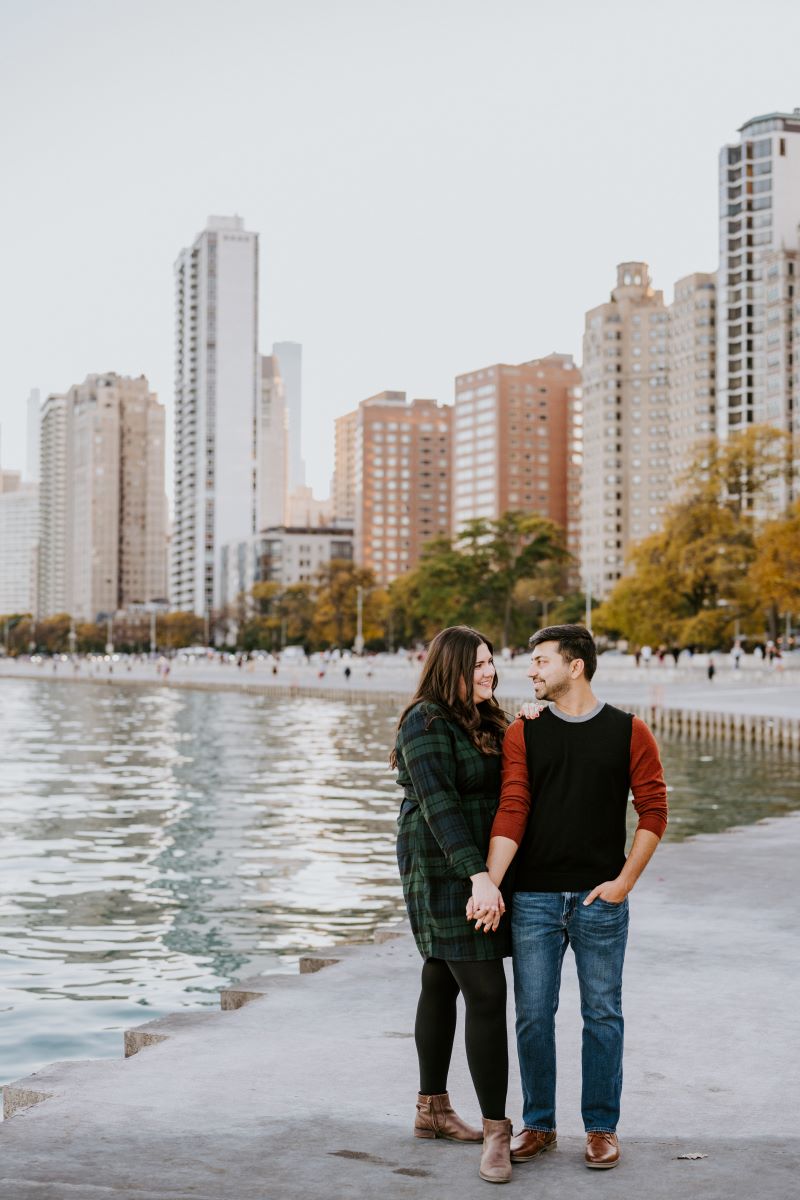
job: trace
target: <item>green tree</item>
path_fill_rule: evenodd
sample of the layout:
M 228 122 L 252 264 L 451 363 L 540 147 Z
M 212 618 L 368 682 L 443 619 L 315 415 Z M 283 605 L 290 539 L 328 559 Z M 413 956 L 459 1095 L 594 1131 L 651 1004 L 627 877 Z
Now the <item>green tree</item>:
M 594 624 L 599 632 L 624 636 L 637 644 L 671 642 L 683 645 L 694 644 L 708 649 L 718 645 L 728 637 L 735 621 L 750 612 L 751 599 L 747 583 L 747 572 L 755 554 L 753 521 L 743 513 L 704 497 L 685 501 L 671 509 L 663 530 L 637 544 L 629 557 L 630 572 L 621 579 L 595 615 Z
M 178 611 L 165 614 L 159 618 L 158 624 L 159 644 L 168 649 L 176 649 L 193 645 L 203 644 L 205 633 L 205 624 L 203 618 L 189 612 Z
M 103 653 L 105 649 L 107 634 L 106 626 L 95 623 L 85 622 L 75 624 L 75 648 L 78 653 Z
M 371 570 L 359 567 L 348 561 L 334 560 L 320 567 L 316 579 L 316 589 L 311 636 L 315 647 L 329 646 L 348 647 L 354 644 L 357 628 L 358 588 L 362 589 L 363 604 L 362 613 L 363 637 L 368 642 L 384 637 L 386 613 L 388 599 L 385 592 L 376 588 L 374 575 Z
M 778 617 L 781 612 L 790 614 L 800 612 L 800 501 L 796 501 L 786 517 L 767 522 L 756 539 L 755 556 L 750 566 L 748 579 L 752 589 L 754 605 L 766 611 L 770 634 L 774 639 L 777 635 Z
M 282 644 L 302 644 L 310 648 L 313 639 L 316 614 L 316 588 L 311 582 L 303 581 L 288 586 L 282 593 L 277 608 L 277 614 L 281 624 Z

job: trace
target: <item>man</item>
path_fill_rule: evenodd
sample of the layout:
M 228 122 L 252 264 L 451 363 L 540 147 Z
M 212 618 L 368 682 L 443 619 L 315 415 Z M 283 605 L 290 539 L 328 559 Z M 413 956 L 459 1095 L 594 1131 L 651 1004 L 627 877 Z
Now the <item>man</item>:
M 518 1047 L 523 1090 L 524 1129 L 512 1142 L 512 1162 L 525 1162 L 556 1145 L 555 1096 L 556 1077 L 555 1024 L 563 956 L 571 944 L 577 965 L 583 1023 L 582 1064 L 582 1113 L 586 1134 L 585 1162 L 589 1168 L 615 1168 L 620 1156 L 617 1134 L 622 1078 L 623 1032 L 621 984 L 628 925 L 628 896 L 655 850 L 667 823 L 666 789 L 657 744 L 644 721 L 598 700 L 589 686 L 597 665 L 593 636 L 581 625 L 563 625 L 544 628 L 530 640 L 532 654 L 529 672 L 539 702 L 549 702 L 535 720 L 517 719 L 506 732 L 503 751 L 503 780 L 500 804 L 493 823 L 487 867 L 494 882 L 498 884 L 516 855 L 513 889 L 512 936 Z M 627 799 L 632 789 L 638 824 L 629 853 L 625 856 Z M 476 912 L 488 928 L 496 927 L 498 914 Z

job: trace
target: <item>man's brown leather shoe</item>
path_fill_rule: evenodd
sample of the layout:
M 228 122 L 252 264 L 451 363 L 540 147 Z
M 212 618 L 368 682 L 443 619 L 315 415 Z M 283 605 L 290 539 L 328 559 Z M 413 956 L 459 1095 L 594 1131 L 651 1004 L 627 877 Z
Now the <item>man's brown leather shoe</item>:
M 416 1113 L 413 1132 L 415 1137 L 429 1139 L 440 1138 L 457 1141 L 474 1143 L 483 1141 L 483 1134 L 481 1130 L 468 1124 L 461 1119 L 451 1106 L 448 1093 L 430 1095 L 417 1094 Z
M 617 1135 L 613 1133 L 593 1131 L 588 1133 L 586 1138 L 585 1162 L 588 1168 L 603 1169 L 609 1169 L 614 1167 L 618 1164 L 620 1157 L 620 1149 Z
M 557 1136 L 555 1131 L 532 1130 L 525 1128 L 511 1140 L 511 1163 L 519 1163 L 531 1160 L 546 1151 L 557 1147 Z

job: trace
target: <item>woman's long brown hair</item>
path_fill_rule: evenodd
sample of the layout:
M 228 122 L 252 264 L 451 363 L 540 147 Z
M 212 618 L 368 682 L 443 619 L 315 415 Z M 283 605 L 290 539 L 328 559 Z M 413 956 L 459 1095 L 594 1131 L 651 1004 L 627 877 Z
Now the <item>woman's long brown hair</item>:
M 499 755 L 502 749 L 502 739 L 509 720 L 493 696 L 498 680 L 496 670 L 491 698 L 476 705 L 473 698 L 473 680 L 478 647 L 484 643 L 493 656 L 492 642 L 478 631 L 466 626 L 453 626 L 440 631 L 430 644 L 415 695 L 398 720 L 398 731 L 412 707 L 423 701 L 433 703 L 465 731 L 475 747 L 484 754 Z M 390 765 L 397 766 L 396 750 L 392 749 Z

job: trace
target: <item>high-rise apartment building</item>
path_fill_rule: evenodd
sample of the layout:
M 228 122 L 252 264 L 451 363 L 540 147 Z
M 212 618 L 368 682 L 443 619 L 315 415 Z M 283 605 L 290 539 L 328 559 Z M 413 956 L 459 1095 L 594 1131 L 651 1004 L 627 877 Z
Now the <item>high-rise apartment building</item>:
M 288 414 L 289 443 L 288 456 L 288 491 L 292 493 L 296 488 L 305 486 L 305 464 L 302 454 L 302 347 L 299 343 L 288 341 L 273 344 L 273 355 L 277 358 L 284 385 L 285 397 Z
M 458 535 L 467 521 L 477 518 L 496 519 L 509 510 L 539 513 L 566 529 L 568 521 L 568 486 L 575 483 L 575 473 L 569 470 L 574 442 L 580 427 L 575 424 L 581 376 L 570 355 L 553 354 L 518 365 L 498 364 L 458 376 L 455 380 L 453 502 L 453 534 Z
M 246 231 L 240 217 L 210 217 L 205 230 L 179 255 L 175 265 L 176 298 L 175 463 L 174 522 L 171 549 L 170 599 L 173 608 L 202 614 L 220 605 L 220 550 L 224 543 L 245 538 L 255 530 L 257 513 L 256 436 L 259 395 L 259 365 L 257 351 L 258 294 L 258 234 Z
M 38 488 L 35 483 L 23 482 L 19 472 L 0 470 L 0 616 L 21 613 L 36 613 L 36 573 L 38 534 Z
M 793 339 L 796 310 L 798 227 L 800 220 L 800 108 L 790 113 L 777 112 L 751 119 L 739 129 L 740 142 L 723 146 L 719 155 L 720 255 L 718 275 L 717 408 L 717 434 L 722 439 L 750 424 L 765 421 L 796 434 L 796 392 L 793 386 L 793 359 L 798 357 Z
M 299 583 L 316 581 L 321 569 L 331 563 L 350 563 L 353 557 L 352 527 L 282 526 L 264 530 L 239 543 L 229 544 L 223 548 L 223 604 L 229 606 L 240 603 L 242 597 L 246 598 L 255 583 L 270 582 L 286 587 Z
M 714 273 L 695 273 L 676 281 L 673 301 L 669 308 L 669 384 L 669 428 L 670 484 L 673 497 L 680 493 L 682 479 L 686 474 L 700 446 L 715 436 L 716 345 L 716 277 Z
M 358 424 L 358 410 L 339 416 L 335 421 L 335 464 L 331 487 L 331 495 L 334 517 L 338 520 L 353 522 L 355 515 L 355 466 L 356 432 Z
M 39 389 L 32 389 L 27 400 L 26 413 L 26 468 L 25 477 L 28 482 L 38 482 L 40 465 L 40 438 L 41 404 Z
M 372 570 L 381 586 L 418 565 L 422 545 L 438 536 L 449 536 L 451 524 L 451 434 L 452 408 L 430 399 L 416 399 L 408 403 L 404 392 L 386 391 L 361 402 L 357 411 L 353 470 L 354 518 L 354 556 L 357 563 Z
M 663 293 L 652 288 L 646 262 L 627 262 L 617 268 L 617 283 L 609 301 L 587 312 L 583 345 L 583 460 L 581 502 L 581 568 L 584 584 L 596 596 L 604 597 L 622 575 L 626 552 L 634 543 L 660 528 L 669 496 L 669 470 L 668 312 L 664 305 Z
M 42 412 L 39 583 L 38 611 L 42 617 L 66 611 L 79 620 L 95 620 L 100 613 L 111 613 L 166 597 L 166 502 L 164 486 L 165 415 L 144 377 L 132 379 L 110 374 L 88 376 L 83 384 L 73 386 L 65 395 L 49 397 Z
M 286 519 L 288 488 L 288 418 L 283 382 L 277 357 L 273 355 L 260 357 L 260 381 L 257 420 L 257 505 L 256 526 L 258 530 L 282 525 Z
M 42 409 L 40 431 L 39 550 L 38 561 L 37 616 L 42 617 L 67 612 L 67 595 L 71 580 L 71 561 L 67 551 L 68 514 L 67 509 L 67 480 L 71 465 L 72 408 L 65 395 L 54 394 L 47 397 Z

